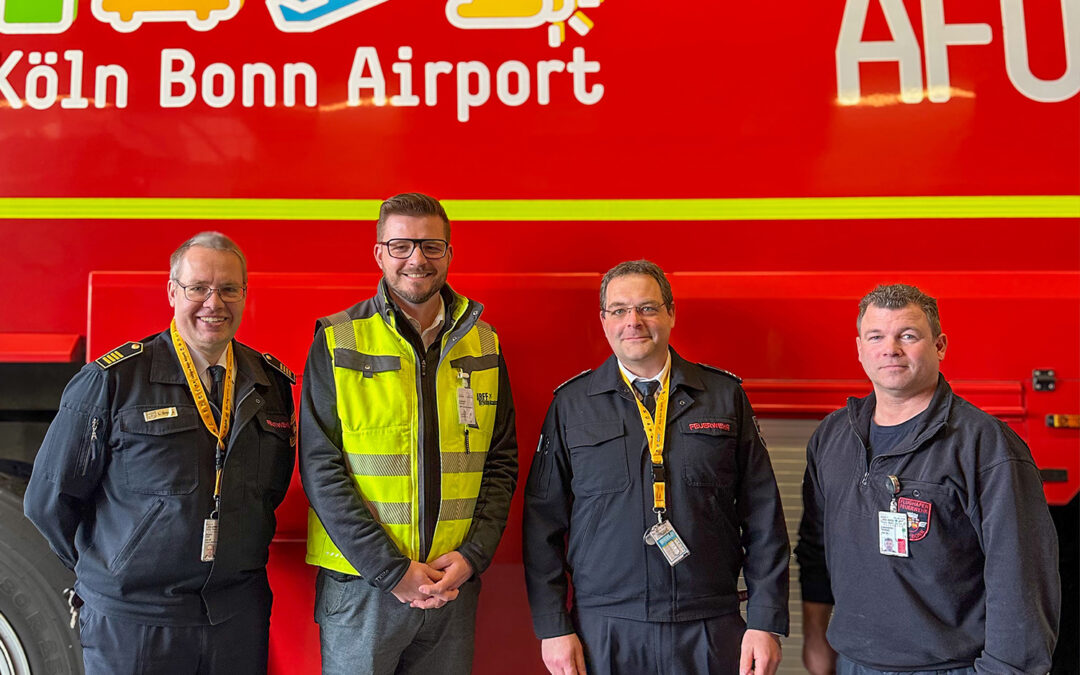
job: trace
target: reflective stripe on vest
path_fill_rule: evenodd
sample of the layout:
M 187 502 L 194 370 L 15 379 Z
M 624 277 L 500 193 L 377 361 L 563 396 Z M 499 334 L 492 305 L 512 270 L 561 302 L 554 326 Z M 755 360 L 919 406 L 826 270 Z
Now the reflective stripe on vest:
M 380 315 L 353 320 L 343 313 L 330 317 L 326 335 L 334 372 L 345 460 L 365 505 L 400 551 L 410 559 L 418 559 L 421 497 L 419 493 L 420 389 L 418 361 L 411 345 Z M 470 528 L 495 421 L 498 397 L 498 337 L 489 325 L 479 320 L 459 339 L 455 331 L 448 331 L 442 338 L 443 353 L 436 374 L 436 389 L 441 467 L 441 506 L 427 561 L 459 548 Z M 334 545 L 313 511 L 309 515 L 307 563 L 351 574 L 358 573 Z M 457 392 L 465 374 L 473 391 L 477 426 L 467 428 L 458 421 Z M 456 326 L 469 303 L 461 299 L 454 320 Z

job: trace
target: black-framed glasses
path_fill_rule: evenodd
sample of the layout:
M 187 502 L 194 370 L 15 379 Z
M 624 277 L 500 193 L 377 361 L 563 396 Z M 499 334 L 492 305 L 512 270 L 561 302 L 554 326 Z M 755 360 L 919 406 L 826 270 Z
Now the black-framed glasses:
M 177 279 L 173 278 L 173 282 L 183 289 L 184 295 L 188 301 L 200 303 L 205 302 L 212 294 L 216 292 L 221 300 L 226 303 L 233 303 L 238 302 L 244 299 L 246 295 L 246 286 L 229 285 L 218 288 L 197 284 L 185 285 Z
M 422 239 L 394 238 L 389 240 L 377 243 L 386 247 L 387 251 L 392 258 L 405 259 L 410 258 L 417 245 L 426 259 L 440 259 L 446 255 L 449 245 L 446 240 L 438 239 Z
M 661 310 L 666 305 L 660 304 L 660 305 L 649 303 L 640 305 L 621 306 L 610 309 L 600 309 L 602 317 L 611 317 L 620 320 L 629 316 L 632 311 L 636 312 L 638 316 L 644 319 L 654 318 L 658 316 Z

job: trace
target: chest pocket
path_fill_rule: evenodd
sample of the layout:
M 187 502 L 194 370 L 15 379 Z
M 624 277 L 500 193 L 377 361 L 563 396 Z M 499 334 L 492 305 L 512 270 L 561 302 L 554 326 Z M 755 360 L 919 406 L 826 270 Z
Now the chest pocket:
M 737 436 L 739 431 L 735 419 L 727 417 L 710 416 L 704 417 L 691 417 L 687 414 L 678 420 L 680 458 L 686 483 L 692 486 L 712 487 L 727 486 L 733 482 L 736 470 L 735 454 L 737 447 Z
M 260 430 L 259 457 L 259 486 L 264 490 L 281 493 L 287 490 L 291 476 L 294 460 L 292 440 L 293 429 L 289 416 L 283 413 L 259 411 L 256 416 Z
M 117 427 L 120 433 L 119 446 L 116 454 L 127 488 L 136 493 L 160 495 L 190 494 L 198 487 L 200 455 L 212 448 L 195 406 L 189 405 L 140 405 L 120 410 L 118 414 Z
M 626 433 L 622 420 L 591 423 L 568 428 L 565 433 L 573 471 L 572 486 L 575 494 L 585 496 L 619 492 L 626 490 L 630 484 L 628 465 L 626 454 Z

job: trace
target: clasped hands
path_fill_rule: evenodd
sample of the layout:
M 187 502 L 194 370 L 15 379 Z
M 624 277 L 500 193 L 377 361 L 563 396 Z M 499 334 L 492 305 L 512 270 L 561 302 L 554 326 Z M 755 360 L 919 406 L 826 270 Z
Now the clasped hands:
M 458 588 L 473 575 L 473 569 L 469 562 L 457 551 L 452 551 L 437 558 L 429 564 L 411 560 L 408 571 L 391 592 L 402 603 L 417 609 L 437 609 L 458 597 Z

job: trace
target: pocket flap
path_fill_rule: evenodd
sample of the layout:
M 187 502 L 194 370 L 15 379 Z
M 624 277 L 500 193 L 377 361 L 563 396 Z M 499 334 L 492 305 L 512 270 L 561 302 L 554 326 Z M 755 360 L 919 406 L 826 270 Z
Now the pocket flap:
M 377 373 L 401 370 L 401 360 L 399 356 L 389 355 L 372 355 L 359 352 L 351 349 L 335 348 L 333 354 L 334 366 L 362 372 L 365 377 L 371 377 Z
M 682 433 L 692 433 L 716 436 L 736 436 L 738 431 L 736 422 L 733 418 L 717 417 L 693 417 L 685 416 L 679 419 L 679 428 Z
M 201 423 L 196 407 L 191 405 L 175 405 L 159 404 L 157 405 L 139 405 L 120 410 L 118 414 L 120 430 L 127 433 L 161 436 L 197 429 Z
M 566 440 L 568 448 L 598 445 L 611 440 L 626 435 L 622 420 L 592 423 L 566 429 Z
M 450 367 L 454 369 L 461 369 L 465 374 L 470 374 L 475 371 L 490 369 L 498 366 L 499 357 L 498 354 L 489 354 L 478 357 L 474 356 L 464 356 L 450 361 Z

